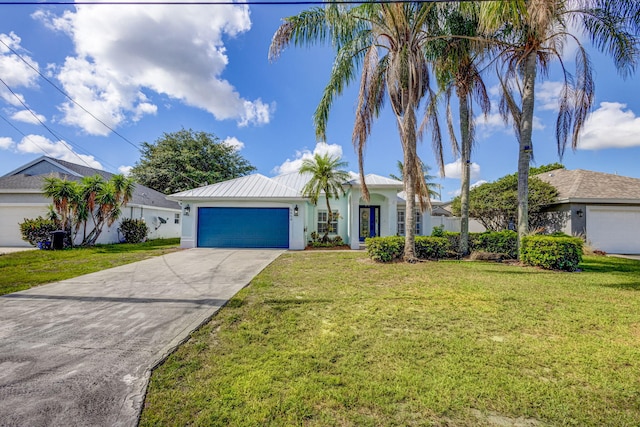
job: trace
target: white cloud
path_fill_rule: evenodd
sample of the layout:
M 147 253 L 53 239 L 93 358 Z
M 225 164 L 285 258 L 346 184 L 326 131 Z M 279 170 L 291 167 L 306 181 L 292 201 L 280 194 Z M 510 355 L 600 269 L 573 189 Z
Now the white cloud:
M 243 99 L 230 82 L 221 77 L 229 61 L 223 39 L 248 31 L 251 26 L 248 6 L 239 4 L 225 6 L 182 6 L 178 14 L 172 5 L 130 5 L 126 7 L 107 5 L 99 7 L 77 5 L 75 11 L 66 11 L 62 16 L 40 11 L 33 15 L 48 27 L 69 34 L 75 45 L 76 57 L 68 57 L 58 72 L 58 77 L 67 92 L 78 102 L 110 126 L 114 127 L 128 120 L 139 120 L 144 114 L 155 114 L 157 108 L 142 93 L 142 89 L 149 89 L 190 106 L 209 111 L 217 120 L 234 119 L 240 126 L 269 123 L 273 107 L 258 99 L 254 101 Z M 61 105 L 65 123 L 80 127 L 90 134 L 106 134 L 110 132 L 71 102 Z
M 563 82 L 545 81 L 538 85 L 537 86 L 535 95 L 536 103 L 536 108 L 547 111 L 558 111 L 558 102 L 563 86 Z
M 38 124 L 47 120 L 43 115 L 35 113 L 34 114 L 33 114 L 27 110 L 22 110 L 15 113 L 11 116 L 11 119 L 22 122 L 32 124 Z
M 239 140 L 235 137 L 228 137 L 222 141 L 222 144 L 224 144 L 235 149 L 235 151 L 239 151 L 243 149 L 245 145 L 242 141 Z
M 0 149 L 7 150 L 11 149 L 15 147 L 15 143 L 12 138 L 8 137 L 0 137 Z
M 462 171 L 462 164 L 460 158 L 454 162 L 445 164 L 445 177 L 448 178 L 461 179 Z M 470 166 L 470 180 L 477 180 L 480 175 L 480 166 L 476 163 L 472 162 Z
M 63 160 L 92 167 L 92 168 L 103 169 L 102 165 L 91 155 L 78 154 L 71 150 L 70 146 L 63 141 L 58 141 L 54 142 L 43 136 L 31 134 L 24 137 L 16 146 L 18 152 L 25 153 L 29 153 L 42 154 Z
M 12 32 L 8 34 L 0 34 L 0 39 L 4 44 L 0 44 L 0 75 L 5 83 L 14 91 L 15 95 L 10 92 L 4 85 L 0 85 L 0 97 L 6 102 L 13 106 L 21 106 L 21 102 L 25 102 L 24 96 L 16 91 L 17 88 L 22 88 L 35 87 L 37 84 L 38 74 L 8 48 L 10 48 L 17 52 L 34 68 L 38 70 L 40 66 L 20 47 L 21 38 Z
M 481 185 L 488 182 L 489 181 L 484 180 L 480 180 L 475 182 L 470 185 L 470 189 L 472 189 Z M 461 193 L 461 189 L 456 189 L 455 191 L 449 192 L 448 193 L 449 196 L 456 197 L 460 195 Z
M 343 152 L 341 146 L 337 144 L 328 144 L 325 142 L 318 142 L 313 151 L 307 150 L 297 151 L 294 160 L 288 159 L 279 166 L 275 167 L 272 172 L 276 174 L 282 174 L 299 171 L 302 164 L 305 159 L 311 159 L 316 154 L 322 155 L 327 154 L 331 157 L 342 157 Z
M 601 102 L 599 108 L 589 115 L 586 121 L 578 143 L 578 149 L 593 150 L 608 148 L 623 148 L 640 146 L 640 118 L 636 116 L 634 112 L 628 109 L 626 104 L 614 102 Z
M 128 166 L 122 165 L 118 167 L 118 171 L 119 173 L 124 175 L 125 176 L 129 176 L 133 166 Z

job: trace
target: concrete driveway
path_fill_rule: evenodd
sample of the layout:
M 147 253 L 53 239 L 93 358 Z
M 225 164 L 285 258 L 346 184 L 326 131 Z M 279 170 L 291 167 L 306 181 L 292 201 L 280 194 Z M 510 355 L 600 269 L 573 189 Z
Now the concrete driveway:
M 244 250 L 190 249 L 0 297 L 0 426 L 136 426 L 151 369 L 187 337 L 189 333 L 205 322 L 231 297 L 250 282 L 253 277 L 281 254 L 279 250 Z

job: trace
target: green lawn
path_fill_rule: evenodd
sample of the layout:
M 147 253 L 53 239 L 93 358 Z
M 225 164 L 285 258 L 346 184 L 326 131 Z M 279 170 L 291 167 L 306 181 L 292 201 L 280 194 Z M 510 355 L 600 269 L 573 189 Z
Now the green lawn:
M 101 245 L 90 248 L 77 248 L 57 251 L 49 250 L 38 250 L 19 252 L 0 256 L 0 295 L 27 289 L 34 286 L 66 279 L 93 272 L 145 259 L 177 250 L 179 245 L 179 239 L 158 239 L 139 244 L 123 244 Z
M 283 255 L 229 302 L 225 308 L 153 373 L 140 425 L 249 426 L 399 426 L 416 425 L 459 426 L 500 425 L 639 426 L 640 420 L 640 262 L 616 258 L 587 257 L 579 273 L 560 273 L 494 263 L 444 261 L 415 264 L 374 264 L 358 252 L 296 252 Z

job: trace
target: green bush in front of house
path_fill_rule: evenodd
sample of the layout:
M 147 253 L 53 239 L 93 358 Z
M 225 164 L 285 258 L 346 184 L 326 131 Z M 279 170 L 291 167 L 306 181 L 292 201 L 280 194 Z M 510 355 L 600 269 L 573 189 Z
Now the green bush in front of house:
M 119 229 L 123 233 L 124 239 L 126 243 L 139 243 L 143 241 L 147 238 L 149 232 L 149 228 L 143 219 L 136 219 L 126 218 L 121 221 Z
M 390 262 L 401 257 L 404 251 L 404 237 L 400 236 L 389 236 L 385 237 L 374 237 L 365 239 L 366 248 L 368 256 L 375 261 L 382 262 Z
M 509 230 L 505 230 L 503 231 L 476 233 L 470 233 L 469 238 L 469 247 L 471 251 L 489 252 L 490 253 L 504 254 L 512 259 L 517 259 L 518 254 L 517 243 L 517 232 Z
M 59 229 L 59 226 L 57 222 L 51 219 L 46 219 L 39 215 L 36 219 L 29 219 L 25 218 L 23 222 L 19 224 L 22 237 L 22 239 L 37 247 L 42 247 L 45 243 L 50 241 L 51 237 L 50 233 Z
M 582 250 L 583 242 L 580 238 L 572 237 L 562 237 L 542 235 L 533 235 L 522 238 L 521 261 L 529 265 L 543 267 L 541 268 L 569 271 L 575 271 L 582 260 Z
M 368 238 L 365 240 L 368 256 L 372 259 L 379 262 L 390 262 L 402 257 L 404 250 L 404 242 L 405 238 L 402 236 L 389 236 L 387 237 L 380 237 Z M 421 236 L 415 236 L 415 254 L 418 259 L 441 259 L 446 257 L 449 245 L 448 240 L 443 237 Z
M 420 259 L 439 259 L 446 258 L 450 245 L 449 240 L 445 237 L 421 236 L 415 236 L 415 247 L 416 257 Z

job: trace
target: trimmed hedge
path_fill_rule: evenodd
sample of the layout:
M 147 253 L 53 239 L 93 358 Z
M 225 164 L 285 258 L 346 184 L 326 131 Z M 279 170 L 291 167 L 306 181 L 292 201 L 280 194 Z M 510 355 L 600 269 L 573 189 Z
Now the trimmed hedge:
M 518 255 L 517 238 L 517 232 L 509 230 L 503 230 L 505 231 L 494 232 L 470 233 L 469 240 L 469 249 L 472 251 L 477 251 L 493 253 L 504 254 L 513 259 L 517 259 Z
M 405 238 L 402 236 L 389 236 L 385 237 L 380 237 L 368 238 L 365 240 L 368 256 L 375 261 L 382 262 L 390 262 L 394 260 L 402 258 L 404 251 L 404 242 Z M 440 259 L 446 257 L 449 246 L 448 240 L 443 237 L 415 236 L 415 249 L 416 257 L 420 259 Z
M 368 256 L 375 261 L 382 262 L 390 262 L 401 257 L 404 250 L 404 237 L 400 236 L 389 236 L 385 237 L 380 237 L 366 238 L 365 241 Z
M 580 238 L 572 237 L 562 237 L 539 235 L 535 235 L 522 238 L 521 261 L 529 265 L 543 267 L 541 268 L 569 271 L 575 271 L 582 260 L 583 246 L 583 242 Z

